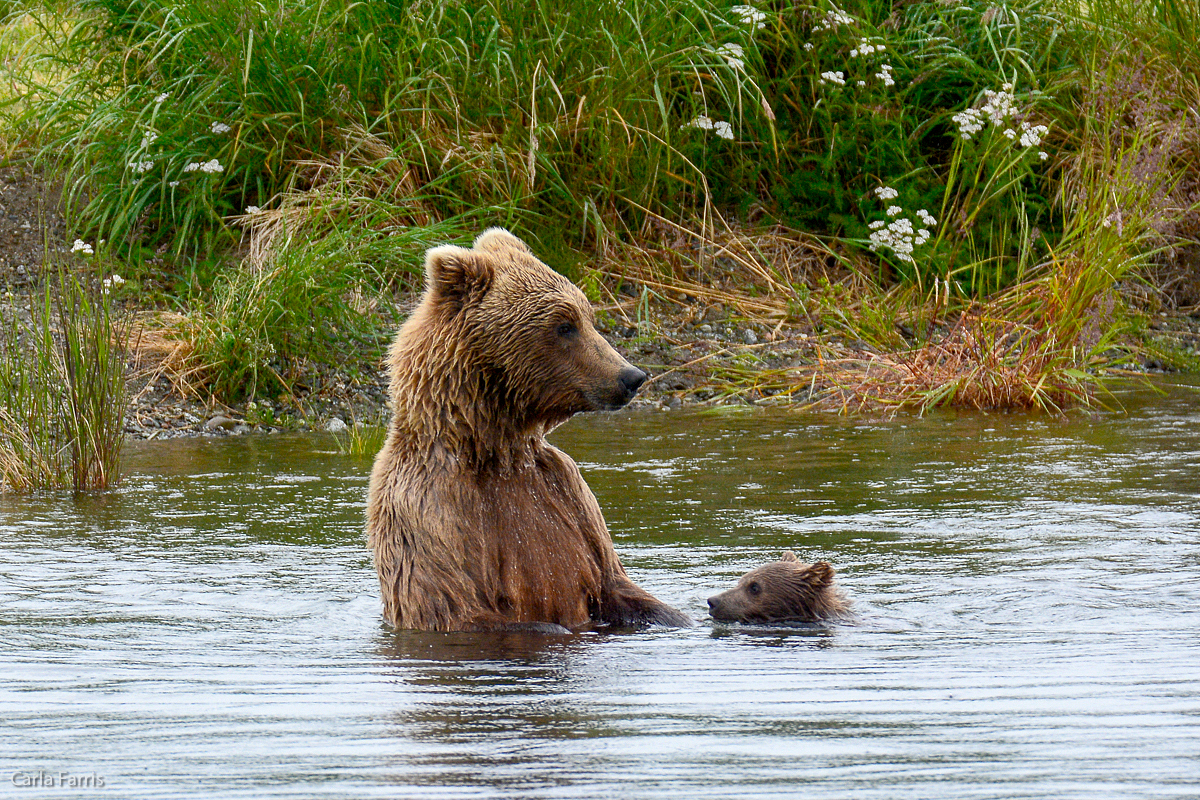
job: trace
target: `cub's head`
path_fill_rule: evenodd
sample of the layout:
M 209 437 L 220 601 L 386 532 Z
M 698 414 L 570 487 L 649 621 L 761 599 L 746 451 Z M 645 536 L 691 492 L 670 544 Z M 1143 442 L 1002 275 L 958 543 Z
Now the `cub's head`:
M 754 569 L 742 576 L 736 587 L 707 599 L 713 620 L 758 623 L 795 621 L 812 622 L 845 616 L 849 608 L 834 584 L 834 571 L 828 562 L 821 561 L 811 564 L 800 562 L 792 552 L 785 552 L 780 560 Z
M 559 421 L 577 412 L 620 408 L 630 401 L 648 376 L 622 357 L 596 332 L 592 307 L 579 289 L 537 259 L 523 241 L 504 229 L 492 228 L 479 235 L 471 249 L 452 246 L 433 247 L 426 255 L 426 292 L 417 316 L 440 333 L 432 341 L 450 351 L 443 355 L 457 362 L 447 366 L 475 372 L 489 397 L 499 400 L 511 415 L 528 419 Z

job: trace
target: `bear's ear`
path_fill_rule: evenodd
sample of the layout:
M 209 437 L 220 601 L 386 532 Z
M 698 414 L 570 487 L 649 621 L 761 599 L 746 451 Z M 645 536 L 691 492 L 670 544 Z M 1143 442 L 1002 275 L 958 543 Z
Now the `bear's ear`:
M 794 553 L 790 551 L 785 551 L 779 561 L 786 562 L 798 562 L 798 559 Z
M 479 299 L 490 287 L 494 273 L 492 259 L 467 249 L 455 246 L 441 246 L 429 250 L 426 254 L 425 268 L 427 293 L 437 301 L 449 304 L 456 310 Z
M 832 584 L 834 579 L 834 571 L 832 567 L 828 562 L 823 561 L 819 561 L 810 565 L 805 571 L 807 580 L 811 586 L 824 588 Z
M 473 244 L 474 249 L 494 252 L 506 249 L 516 249 L 527 254 L 532 254 L 530 248 L 520 239 L 504 228 L 494 227 L 486 230 L 476 238 Z

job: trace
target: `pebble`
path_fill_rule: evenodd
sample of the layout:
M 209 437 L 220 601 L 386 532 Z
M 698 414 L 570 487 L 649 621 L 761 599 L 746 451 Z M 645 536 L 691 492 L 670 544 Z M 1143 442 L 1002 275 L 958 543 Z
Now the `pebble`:
M 325 429 L 327 432 L 337 434 L 346 432 L 349 428 L 342 419 L 338 417 L 333 417 L 325 424 Z
M 758 339 L 756 333 L 751 329 L 748 328 L 743 330 L 741 336 L 742 340 L 748 345 L 753 345 L 757 343 Z
M 205 424 L 205 429 L 210 430 L 222 429 L 227 430 L 234 428 L 238 423 L 230 417 L 218 415 L 209 419 Z

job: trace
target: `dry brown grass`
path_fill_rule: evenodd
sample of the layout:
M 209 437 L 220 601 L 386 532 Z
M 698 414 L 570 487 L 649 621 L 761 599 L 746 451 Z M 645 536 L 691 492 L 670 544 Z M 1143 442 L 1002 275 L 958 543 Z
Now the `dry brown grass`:
M 734 345 L 704 352 L 658 377 L 679 371 L 701 376 L 697 388 L 708 388 L 720 398 L 783 399 L 817 409 L 851 413 L 886 413 L 904 409 L 923 411 L 940 406 L 979 409 L 1037 409 L 1056 414 L 1071 406 L 1095 404 L 1101 387 L 1094 373 L 1103 360 L 1093 355 L 1111 344 L 1117 313 L 1113 278 L 1075 258 L 1045 264 L 1035 277 L 979 303 L 954 296 L 944 281 L 924 292 L 911 285 L 884 290 L 820 242 L 780 227 L 749 233 L 726 228 L 718 235 L 706 235 L 654 218 L 650 243 L 609 249 L 598 268 L 608 279 L 609 307 L 631 323 L 645 312 L 646 298 L 621 297 L 615 288 L 627 281 L 650 291 L 659 315 L 697 318 L 705 307 L 720 303 L 740 318 L 769 327 L 767 341 L 755 346 Z M 781 368 L 768 355 L 774 347 L 806 354 L 804 366 Z
M 748 319 L 776 324 L 802 313 L 799 299 L 820 281 L 845 280 L 849 274 L 838 255 L 816 237 L 779 225 L 752 230 L 734 227 L 715 215 L 719 227 L 701 222 L 683 227 L 643 208 L 647 221 L 642 231 L 626 238 L 634 244 L 609 244 L 599 259 L 597 270 L 617 285 L 627 280 L 652 290 L 661 301 L 682 307 L 697 302 L 707 305 L 724 304 Z M 615 294 L 608 299 L 616 302 Z
M 192 362 L 194 327 L 192 320 L 187 315 L 165 311 L 150 311 L 137 314 L 133 321 L 129 341 L 135 379 L 143 382 L 145 392 L 164 376 L 169 379 L 175 391 L 186 398 L 200 394 L 200 387 L 196 379 L 203 368 Z

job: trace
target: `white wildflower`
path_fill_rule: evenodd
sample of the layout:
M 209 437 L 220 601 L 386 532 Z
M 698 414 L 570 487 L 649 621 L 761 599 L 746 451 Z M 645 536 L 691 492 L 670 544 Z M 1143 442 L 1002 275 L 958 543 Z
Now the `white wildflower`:
M 183 171 L 188 172 L 200 171 L 207 173 L 216 173 L 223 172 L 224 168 L 217 159 L 213 159 L 207 162 L 191 162 L 184 166 Z
M 260 207 L 252 205 L 246 206 L 245 213 L 248 214 L 255 214 L 261 211 Z
M 1020 138 L 1020 145 L 1025 148 L 1035 147 L 1040 144 L 1041 140 L 1048 132 L 1048 127 L 1043 125 L 1031 126 L 1025 122 L 1021 122 L 1022 132 Z
M 1048 158 L 1048 154 L 1044 151 L 1039 151 L 1038 155 L 1039 161 L 1046 161 Z
M 898 216 L 904 213 L 900 206 L 893 205 L 886 208 L 886 215 L 895 218 L 890 221 L 876 220 L 867 224 L 871 231 L 869 238 L 871 251 L 877 251 L 881 248 L 888 248 L 901 262 L 916 263 L 913 254 L 916 248 L 925 244 L 932 237 L 929 228 L 937 222 L 924 208 L 916 213 L 922 225 L 918 230 L 910 218 Z M 898 193 L 890 187 L 880 186 L 875 189 L 875 194 L 881 199 L 893 199 Z
M 171 93 L 165 92 L 158 95 L 154 100 L 155 104 L 161 104 L 169 98 L 170 94 Z
M 863 80 L 859 80 L 856 82 L 858 87 L 865 87 L 867 82 Z
M 120 275 L 114 273 L 111 277 L 103 280 L 103 286 L 106 291 L 112 288 L 118 288 L 126 282 Z
M 211 126 L 211 132 L 214 134 L 221 134 L 229 132 L 232 128 L 230 126 L 222 122 L 214 121 Z
M 840 71 L 829 71 L 821 73 L 820 84 L 824 84 L 827 82 L 833 83 L 844 87 L 845 83 L 844 73 Z
M 968 141 L 972 136 L 984 128 L 982 112 L 973 108 L 969 108 L 952 116 L 952 119 L 958 127 L 961 138 Z
M 981 110 L 983 114 L 989 118 L 994 125 L 998 126 L 1004 123 L 1005 119 L 1014 113 L 1013 103 L 1015 97 L 1011 94 L 1012 84 L 1005 84 L 1000 92 L 995 92 L 991 90 L 984 90 L 986 101 Z
M 880 72 L 874 74 L 878 78 L 883 82 L 885 86 L 889 87 L 894 85 L 895 81 L 892 75 L 892 66 L 888 64 L 882 64 Z
M 682 128 L 692 127 L 707 130 L 711 130 L 720 137 L 731 140 L 734 138 L 732 128 L 729 122 L 721 121 L 714 121 L 705 115 L 701 115 L 692 121 L 680 127 Z
M 885 48 L 884 44 L 873 43 L 865 37 L 860 39 L 855 48 L 850 51 L 850 57 L 867 56 L 877 52 L 883 52 Z
M 148 129 L 144 134 L 140 144 L 140 149 L 144 150 L 149 148 L 154 143 L 158 137 L 157 133 Z
M 174 188 L 178 186 L 180 182 L 178 180 L 174 180 L 169 182 L 168 185 L 170 188 Z
M 736 70 L 744 70 L 745 65 L 744 58 L 744 50 L 741 45 L 734 43 L 729 43 L 723 45 L 716 50 L 717 54 L 725 58 L 730 67 Z
M 154 164 L 153 160 L 133 160 L 128 163 L 129 168 L 140 174 L 148 171 L 153 168 Z
M 93 246 L 80 239 L 76 239 L 73 244 L 71 251 L 72 253 L 81 252 L 86 255 L 90 255 L 94 253 Z
M 1011 140 L 1016 138 L 1017 134 L 1013 129 L 1008 128 L 1003 131 L 1003 135 Z
M 740 22 L 755 29 L 760 29 L 765 27 L 765 21 L 766 15 L 754 7 L 747 5 L 738 5 L 731 8 L 731 13 L 738 17 Z
M 848 15 L 835 7 L 826 12 L 822 22 L 813 27 L 814 32 L 825 30 L 833 30 L 842 25 L 854 24 L 854 18 Z
M 805 42 L 802 48 L 806 51 L 812 51 L 815 45 L 811 42 Z

